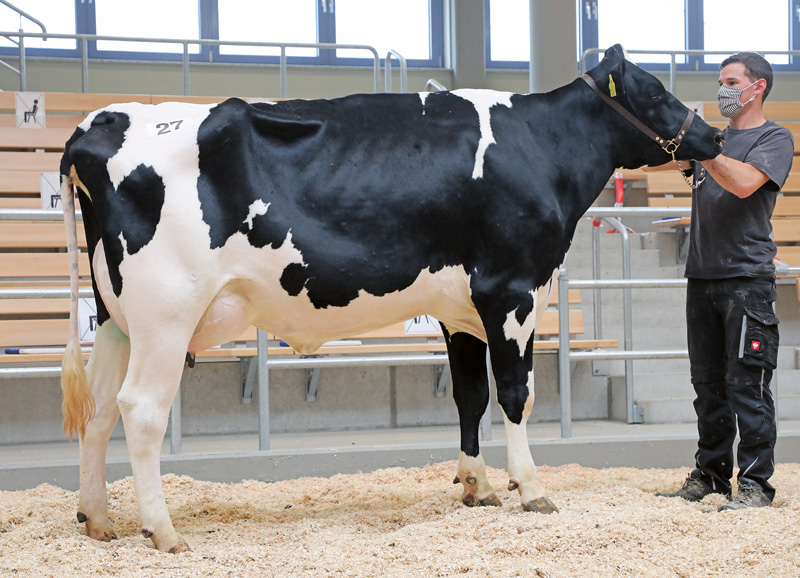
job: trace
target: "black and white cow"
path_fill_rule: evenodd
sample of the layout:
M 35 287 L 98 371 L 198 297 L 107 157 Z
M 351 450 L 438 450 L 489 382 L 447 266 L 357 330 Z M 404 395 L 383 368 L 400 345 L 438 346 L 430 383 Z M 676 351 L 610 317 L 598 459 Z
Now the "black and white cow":
M 507 431 L 509 486 L 518 489 L 524 510 L 557 512 L 538 481 L 525 430 L 534 399 L 532 341 L 553 281 L 569 247 L 577 223 L 617 168 L 665 163 L 670 156 L 605 103 L 582 79 L 547 94 L 522 95 L 484 90 L 411 94 L 357 95 L 339 99 L 250 105 L 236 99 L 209 106 L 172 103 L 150 106 L 136 104 L 114 105 L 91 114 L 68 141 L 62 163 L 63 196 L 77 291 L 73 183 L 78 189 L 88 241 L 100 324 L 95 347 L 84 375 L 74 328 L 63 371 L 65 431 L 81 435 L 79 518 L 92 538 L 113 539 L 105 489 L 105 456 L 108 438 L 121 412 L 124 421 L 143 530 L 161 551 L 181 551 L 189 547 L 173 528 L 160 483 L 160 448 L 186 356 L 234 338 L 252 324 L 278 335 L 301 353 L 311 353 L 325 341 L 355 335 L 424 314 L 434 315 L 444 326 L 461 426 L 461 454 L 458 469 L 465 504 L 498 505 L 478 447 L 478 424 L 490 397 L 484 363 L 487 342 Z M 627 60 L 620 46 L 614 46 L 589 74 L 603 91 L 658 134 L 676 135 L 688 112 L 656 79 Z M 709 159 L 721 152 L 719 132 L 698 119 L 692 124 L 675 156 L 681 159 Z

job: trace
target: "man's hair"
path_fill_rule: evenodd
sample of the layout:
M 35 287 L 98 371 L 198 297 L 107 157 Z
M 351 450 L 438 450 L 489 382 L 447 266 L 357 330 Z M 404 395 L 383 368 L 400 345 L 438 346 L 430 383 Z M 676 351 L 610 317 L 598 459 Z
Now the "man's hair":
M 766 82 L 766 87 L 763 93 L 762 103 L 766 99 L 771 90 L 773 82 L 773 70 L 769 62 L 760 55 L 752 52 L 739 52 L 725 59 L 720 65 L 720 69 L 734 63 L 742 63 L 745 68 L 745 73 L 751 82 L 755 82 L 759 79 L 763 78 Z

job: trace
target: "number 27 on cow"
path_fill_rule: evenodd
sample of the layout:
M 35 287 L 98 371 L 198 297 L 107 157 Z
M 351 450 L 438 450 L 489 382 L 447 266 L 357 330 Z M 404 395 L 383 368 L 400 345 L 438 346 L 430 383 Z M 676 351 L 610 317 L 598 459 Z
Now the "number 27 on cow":
M 148 134 L 148 136 L 153 137 L 159 136 L 171 133 L 179 130 L 183 122 L 183 119 L 166 122 L 151 123 L 146 126 Z

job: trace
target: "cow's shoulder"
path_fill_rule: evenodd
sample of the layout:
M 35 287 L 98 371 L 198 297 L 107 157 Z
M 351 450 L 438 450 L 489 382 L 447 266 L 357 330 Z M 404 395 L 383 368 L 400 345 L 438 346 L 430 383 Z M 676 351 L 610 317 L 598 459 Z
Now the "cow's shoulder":
M 201 125 L 198 137 L 201 146 L 214 146 L 230 139 L 248 134 L 279 143 L 291 143 L 317 134 L 324 125 L 324 121 L 285 108 L 263 103 L 250 104 L 238 98 L 231 98 L 214 107 Z

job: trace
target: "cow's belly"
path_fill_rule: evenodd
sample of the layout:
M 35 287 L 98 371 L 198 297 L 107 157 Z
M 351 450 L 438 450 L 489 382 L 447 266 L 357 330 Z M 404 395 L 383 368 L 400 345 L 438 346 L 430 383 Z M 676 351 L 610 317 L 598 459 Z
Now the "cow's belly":
M 485 340 L 485 331 L 469 294 L 469 277 L 461 267 L 447 267 L 435 273 L 425 270 L 421 271 L 414 283 L 407 288 L 378 297 L 361 291 L 358 297 L 344 307 L 314 308 L 304 292 L 295 297 L 290 296 L 278 285 L 254 287 L 257 299 L 265 305 L 252 311 L 254 324 L 280 337 L 301 353 L 312 353 L 326 341 L 359 335 L 424 314 L 432 315 L 444 323 L 453 332 L 457 331 L 466 332 Z

